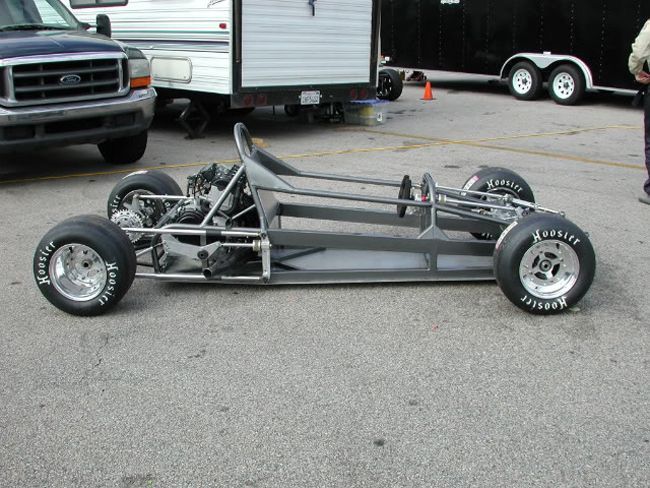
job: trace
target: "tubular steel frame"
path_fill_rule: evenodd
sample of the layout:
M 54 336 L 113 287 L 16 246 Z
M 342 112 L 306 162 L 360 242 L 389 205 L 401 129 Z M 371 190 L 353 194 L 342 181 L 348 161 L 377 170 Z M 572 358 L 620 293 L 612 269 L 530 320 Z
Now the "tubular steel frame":
M 126 232 L 149 235 L 198 236 L 202 245 L 193 247 L 197 254 L 188 257 L 202 262 L 205 266 L 196 273 L 167 273 L 159 267 L 159 244 L 137 252 L 138 258 L 150 255 L 152 264 L 138 263 L 153 268 L 154 272 L 137 272 L 136 277 L 173 281 L 217 282 L 248 284 L 360 283 L 367 282 L 493 280 L 492 258 L 496 244 L 495 240 L 457 239 L 449 237 L 445 231 L 455 231 L 497 235 L 528 209 L 553 213 L 557 212 L 509 196 L 438 186 L 429 173 L 424 174 L 421 184 L 413 185 L 420 193 L 420 199 L 394 198 L 300 188 L 291 185 L 282 176 L 397 188 L 403 184 L 397 181 L 300 171 L 253 144 L 251 136 L 243 124 L 239 123 L 234 126 L 235 141 L 242 164 L 238 171 L 200 224 L 167 224 L 168 218 L 179 205 L 191 201 L 194 197 L 176 197 L 157 195 L 139 195 L 140 199 L 165 200 L 175 204 L 154 228 L 125 228 Z M 240 228 L 210 225 L 231 193 L 244 176 L 248 183 L 260 222 L 260 228 Z M 281 217 L 290 217 L 417 229 L 418 237 L 404 237 L 382 234 L 293 230 L 282 228 Z M 250 262 L 240 274 L 213 276 L 208 270 L 208 255 L 220 247 L 247 247 L 261 255 L 261 260 Z M 402 218 L 394 211 L 361 208 L 278 202 L 273 194 L 283 194 L 386 205 L 402 205 L 412 210 Z M 218 238 L 226 242 L 208 243 L 208 238 Z M 484 214 L 481 210 L 496 210 L 492 215 Z M 254 209 L 250 207 L 235 217 Z

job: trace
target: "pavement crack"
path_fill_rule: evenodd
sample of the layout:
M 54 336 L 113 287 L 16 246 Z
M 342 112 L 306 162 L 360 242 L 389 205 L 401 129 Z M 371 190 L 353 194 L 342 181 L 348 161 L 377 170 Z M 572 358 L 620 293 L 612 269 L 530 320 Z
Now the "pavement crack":
M 102 351 L 107 347 L 109 343 L 111 338 L 110 334 L 106 333 L 101 333 L 99 337 L 99 345 L 95 351 L 94 354 L 96 361 L 93 363 L 92 368 L 93 369 L 97 368 L 102 365 L 104 359 L 103 356 Z M 89 376 L 86 373 L 85 377 Z
M 189 359 L 199 359 L 205 357 L 205 356 L 207 353 L 207 352 L 206 348 L 201 348 L 197 353 L 186 357 Z

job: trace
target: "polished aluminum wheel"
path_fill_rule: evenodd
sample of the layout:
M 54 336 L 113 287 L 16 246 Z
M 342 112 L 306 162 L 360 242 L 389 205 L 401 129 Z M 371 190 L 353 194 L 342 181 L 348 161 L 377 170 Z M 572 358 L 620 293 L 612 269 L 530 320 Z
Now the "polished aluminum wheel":
M 571 97 L 574 93 L 576 88 L 576 84 L 574 78 L 569 73 L 563 72 L 557 75 L 553 80 L 552 84 L 552 88 L 556 96 L 561 99 L 565 100 Z
M 555 240 L 546 240 L 535 244 L 528 249 L 520 262 L 519 273 L 522 284 L 528 293 L 538 298 L 550 300 L 561 297 L 569 292 L 577 281 L 580 271 L 580 263 L 577 255 L 573 248 L 563 241 Z
M 530 71 L 525 69 L 519 69 L 514 73 L 512 83 L 512 87 L 517 93 L 521 95 L 525 95 L 529 93 L 532 88 L 533 83 L 533 79 L 532 75 Z
M 107 268 L 105 262 L 98 253 L 86 245 L 71 243 L 60 248 L 54 253 L 50 262 L 49 273 L 53 285 L 60 294 L 73 301 L 84 302 L 92 300 L 101 294 L 107 284 Z

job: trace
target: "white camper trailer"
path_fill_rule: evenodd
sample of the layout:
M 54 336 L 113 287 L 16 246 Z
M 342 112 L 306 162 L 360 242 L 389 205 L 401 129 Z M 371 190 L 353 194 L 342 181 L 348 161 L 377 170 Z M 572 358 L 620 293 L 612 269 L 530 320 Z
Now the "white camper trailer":
M 225 108 L 250 108 L 258 106 L 281 105 L 293 106 L 326 104 L 374 97 L 376 92 L 379 24 L 379 0 L 127 0 L 126 5 L 110 6 L 112 0 L 64 0 L 81 21 L 93 23 L 97 14 L 107 14 L 111 20 L 113 37 L 142 50 L 151 62 L 153 83 L 161 98 L 182 98 L 217 101 Z

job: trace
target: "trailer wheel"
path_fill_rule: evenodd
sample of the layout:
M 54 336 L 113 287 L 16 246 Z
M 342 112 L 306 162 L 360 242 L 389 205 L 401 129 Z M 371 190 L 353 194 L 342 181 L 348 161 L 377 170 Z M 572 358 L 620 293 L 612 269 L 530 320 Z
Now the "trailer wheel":
M 560 313 L 572 307 L 586 294 L 592 283 L 595 273 L 595 253 L 587 235 L 573 223 L 559 215 L 539 214 L 532 214 L 510 225 L 497 242 L 493 259 L 495 277 L 500 288 L 509 300 L 518 307 L 530 313 L 542 315 L 548 315 Z
M 40 242 L 35 253 L 33 263 L 33 272 L 39 289 L 46 299 L 59 309 L 72 315 L 87 316 L 100 315 L 118 303 L 130 287 L 134 279 L 137 265 L 134 249 L 126 234 L 115 224 L 102 217 L 88 215 L 76 217 L 63 221 L 48 232 Z
M 396 100 L 401 96 L 403 89 L 403 82 L 398 72 L 393 69 L 383 69 L 379 71 L 379 81 L 377 89 L 377 96 L 379 99 L 392 101 Z
M 509 73 L 508 85 L 511 93 L 514 97 L 520 100 L 533 100 L 539 98 L 543 89 L 543 79 L 540 71 L 533 63 L 526 61 L 521 61 L 513 66 Z
M 505 168 L 493 167 L 489 167 L 478 171 L 467 180 L 462 188 L 466 190 L 504 195 L 510 195 L 515 198 L 533 203 L 535 202 L 533 190 L 523 177 L 511 170 Z M 482 240 L 491 240 L 499 237 L 488 233 L 471 233 L 476 238 Z M 488 197 L 482 197 L 484 201 Z
M 552 72 L 549 79 L 548 88 L 551 98 L 557 103 L 563 105 L 574 105 L 580 102 L 585 93 L 586 85 L 583 74 L 575 66 L 568 64 L 558 66 Z

